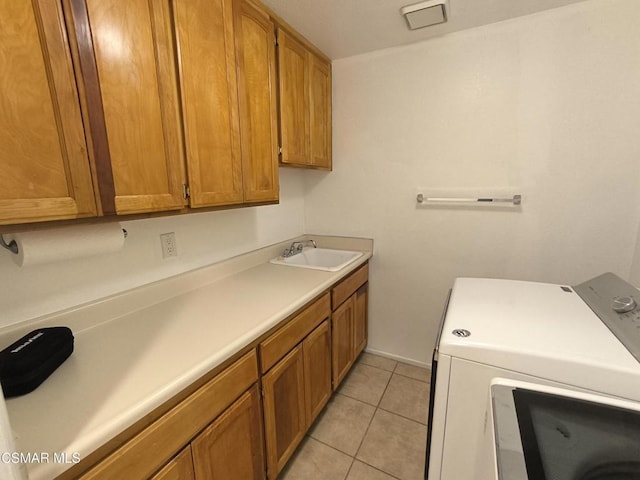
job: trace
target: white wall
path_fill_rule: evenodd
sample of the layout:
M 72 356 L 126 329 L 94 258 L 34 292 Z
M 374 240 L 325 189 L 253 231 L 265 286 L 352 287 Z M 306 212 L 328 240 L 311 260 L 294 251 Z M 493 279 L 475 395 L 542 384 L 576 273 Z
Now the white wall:
M 67 308 L 200 267 L 249 251 L 304 234 L 304 172 L 290 169 L 280 169 L 280 204 L 177 216 L 120 222 L 129 234 L 122 252 L 62 263 L 24 267 L 17 267 L 10 258 L 10 253 L 4 250 L 0 251 L 0 267 L 3 283 L 0 293 L 0 327 L 16 323 Z M 175 231 L 178 253 L 177 257 L 162 260 L 159 234 Z
M 640 216 L 640 3 L 636 0 L 593 0 L 456 34 L 406 47 L 386 50 L 334 62 L 334 173 L 313 172 L 308 178 L 305 210 L 307 231 L 331 234 L 369 236 L 376 240 L 371 273 L 370 348 L 421 362 L 429 362 L 437 326 L 448 288 L 458 276 L 497 277 L 574 284 L 607 270 L 629 278 Z M 415 208 L 415 194 L 421 189 L 523 193 L 522 210 Z

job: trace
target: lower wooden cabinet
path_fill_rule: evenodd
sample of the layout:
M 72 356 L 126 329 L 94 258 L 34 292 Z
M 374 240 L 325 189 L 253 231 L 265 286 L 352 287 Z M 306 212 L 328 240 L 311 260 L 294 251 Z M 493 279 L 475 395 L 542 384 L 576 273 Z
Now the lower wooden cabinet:
M 246 392 L 173 459 L 154 476 L 150 480 L 265 480 L 265 472 L 260 394 L 257 384 Z
M 185 460 L 174 457 L 210 426 L 218 429 L 219 438 L 215 445 L 216 449 L 227 443 L 238 443 L 239 430 L 250 431 L 258 438 L 262 438 L 262 425 L 259 412 L 259 401 L 256 384 L 258 380 L 257 359 L 255 349 L 249 352 L 175 406 L 154 422 L 79 477 L 83 480 L 121 479 L 144 479 L 149 478 L 169 461 L 178 461 L 178 465 L 170 465 L 166 475 L 175 475 L 183 470 L 179 467 Z M 246 449 L 260 448 L 250 453 L 252 458 L 262 456 L 262 440 L 255 443 L 247 442 Z M 218 478 L 239 479 L 263 478 L 263 477 L 224 476 Z M 247 415 L 237 424 L 233 425 L 233 415 L 237 417 Z M 199 457 L 199 450 L 192 445 L 194 460 Z M 248 404 L 256 405 L 249 415 L 246 411 Z M 196 475 L 198 474 L 200 462 L 194 462 Z M 253 421 L 250 429 L 245 427 L 243 422 Z M 199 475 L 195 478 L 209 479 L 217 477 Z M 67 478 L 79 478 L 75 475 Z M 253 392 L 253 396 L 247 394 Z
M 358 356 L 366 346 L 368 334 L 367 326 L 368 308 L 368 266 L 365 265 L 344 280 L 332 290 L 332 297 L 334 304 L 332 316 L 332 350 L 333 388 L 337 388 L 351 368 Z
M 335 310 L 332 315 L 332 352 L 333 378 L 334 390 L 340 384 L 348 372 L 352 365 L 354 360 L 354 316 L 355 306 L 354 297 L 350 297 L 346 301 Z
M 368 282 L 359 288 L 355 295 L 354 324 L 354 355 L 356 359 L 366 346 L 368 337 Z
M 188 446 L 183 450 L 159 472 L 153 476 L 151 480 L 193 480 L 195 479 L 191 446 Z
M 304 365 L 302 345 L 295 348 L 263 377 L 265 431 L 266 437 L 268 479 L 275 479 L 302 439 L 306 431 L 306 422 L 304 390 Z
M 260 398 L 258 387 L 254 385 L 223 414 L 192 442 L 193 462 L 196 480 L 261 480 L 265 478 Z
M 294 348 L 267 373 L 263 376 L 264 406 L 268 478 L 272 480 L 276 478 L 303 438 L 310 425 L 326 404 L 331 395 L 331 351 L 329 321 L 325 320 L 312 331 L 303 341 Z
M 304 341 L 302 345 L 303 349 L 304 365 L 305 393 L 306 416 L 309 427 L 328 401 L 332 394 L 331 381 L 331 341 L 329 321 L 325 321 L 313 331 Z

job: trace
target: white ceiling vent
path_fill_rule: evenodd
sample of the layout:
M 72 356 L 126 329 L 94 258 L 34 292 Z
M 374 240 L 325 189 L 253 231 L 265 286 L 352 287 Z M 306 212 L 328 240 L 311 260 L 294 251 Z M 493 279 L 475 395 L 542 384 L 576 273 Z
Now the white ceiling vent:
M 445 23 L 448 18 L 448 0 L 429 0 L 401 8 L 401 12 L 406 18 L 409 29 L 413 30 L 438 24 Z

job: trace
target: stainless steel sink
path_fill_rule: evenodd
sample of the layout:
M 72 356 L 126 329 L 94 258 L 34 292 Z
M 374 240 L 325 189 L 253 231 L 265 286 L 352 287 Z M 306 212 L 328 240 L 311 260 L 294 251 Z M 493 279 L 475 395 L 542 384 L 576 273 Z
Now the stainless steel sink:
M 269 261 L 270 263 L 295 267 L 329 271 L 338 271 L 362 256 L 363 252 L 315 248 L 306 248 L 300 252 L 288 257 L 279 256 Z

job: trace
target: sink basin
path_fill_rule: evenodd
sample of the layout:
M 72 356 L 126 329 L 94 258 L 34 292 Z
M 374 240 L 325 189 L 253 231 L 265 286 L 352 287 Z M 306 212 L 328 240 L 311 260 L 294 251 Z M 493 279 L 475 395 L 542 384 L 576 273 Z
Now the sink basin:
M 359 258 L 364 254 L 362 252 L 316 248 L 306 248 L 301 252 L 289 257 L 284 257 L 280 256 L 270 260 L 270 263 L 289 266 L 328 271 L 337 271 Z

